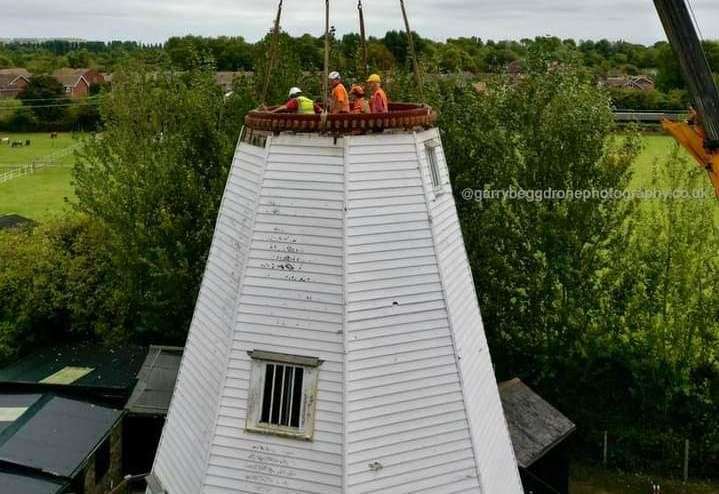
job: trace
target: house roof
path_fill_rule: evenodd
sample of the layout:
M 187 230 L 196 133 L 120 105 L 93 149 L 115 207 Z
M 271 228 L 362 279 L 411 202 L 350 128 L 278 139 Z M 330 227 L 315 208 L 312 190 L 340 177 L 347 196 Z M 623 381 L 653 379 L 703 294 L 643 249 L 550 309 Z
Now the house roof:
M 69 68 L 62 68 L 64 69 L 59 69 L 53 72 L 52 76 L 66 87 L 74 87 L 78 85 L 81 80 L 84 80 L 89 87 L 90 84 L 85 75 L 90 69 L 84 68 L 75 69 Z
M 135 377 L 145 357 L 145 349 L 138 346 L 126 345 L 111 347 L 90 343 L 74 343 L 38 350 L 0 370 L 0 386 L 10 384 L 22 384 L 111 389 L 130 392 L 135 383 Z
M 168 411 L 182 357 L 183 349 L 178 347 L 171 347 L 151 346 L 144 363 L 137 377 L 138 381 L 126 407 L 130 413 L 152 415 L 165 415 Z
M 12 68 L 8 69 L 0 69 L 0 88 L 10 88 L 19 78 L 23 78 L 29 80 L 31 76 L 30 72 L 23 68 Z
M 84 401 L 62 397 L 51 393 L 39 394 L 6 394 L 1 396 L 0 415 L 3 427 L 0 437 L 0 458 L 3 468 L 0 472 L 0 485 L 31 484 L 37 493 L 56 492 L 53 488 L 66 482 L 75 477 L 95 450 L 109 434 L 122 417 L 122 411 Z M 25 490 L 5 490 L 0 492 L 29 492 Z
M 31 73 L 26 69 L 17 67 L 18 68 L 12 68 L 0 69 L 0 75 L 10 75 L 26 77 L 28 78 L 31 77 Z
M 534 392 L 519 379 L 513 380 L 499 384 L 499 389 L 504 411 L 518 462 L 521 467 L 528 468 L 543 457 L 573 433 L 576 427 L 568 418 Z

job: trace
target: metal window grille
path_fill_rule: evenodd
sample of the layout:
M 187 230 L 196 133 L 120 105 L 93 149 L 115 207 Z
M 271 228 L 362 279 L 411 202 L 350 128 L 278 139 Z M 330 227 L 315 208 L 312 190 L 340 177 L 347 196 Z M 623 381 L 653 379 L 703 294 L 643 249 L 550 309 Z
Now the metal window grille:
M 301 414 L 302 410 L 303 392 L 304 368 L 296 366 L 266 363 L 261 412 L 259 422 L 264 424 L 301 429 L 302 424 Z
M 428 158 L 432 182 L 434 188 L 439 188 L 441 185 L 441 178 L 438 161 L 437 152 L 438 147 L 434 145 L 428 144 L 424 147 L 426 147 L 426 153 Z

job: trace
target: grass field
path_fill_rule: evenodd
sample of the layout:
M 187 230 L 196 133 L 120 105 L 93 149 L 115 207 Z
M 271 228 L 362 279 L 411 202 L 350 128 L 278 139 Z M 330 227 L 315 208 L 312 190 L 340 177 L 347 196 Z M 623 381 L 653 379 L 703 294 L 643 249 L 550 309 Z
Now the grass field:
M 62 212 L 66 205 L 65 198 L 73 198 L 73 192 L 71 184 L 71 169 L 74 154 L 70 153 L 58 160 L 59 166 L 44 169 L 33 175 L 16 179 L 0 185 L 0 214 L 15 213 L 40 221 Z M 32 146 L 14 149 L 6 145 L 0 145 L 0 172 L 5 168 L 26 164 L 34 160 L 53 155 L 77 144 L 78 136 L 63 133 L 57 140 L 51 140 L 48 134 L 0 134 L 0 138 L 7 135 L 13 140 L 31 140 Z M 644 135 L 644 150 L 635 165 L 635 174 L 631 184 L 632 189 L 650 186 L 653 162 L 669 155 L 675 145 L 674 140 L 667 136 L 658 133 Z
M 71 169 L 74 159 L 71 149 L 78 144 L 78 136 L 70 134 L 60 134 L 58 138 L 53 140 L 47 133 L 25 134 L 0 134 L 0 138 L 8 137 L 13 141 L 20 140 L 24 142 L 29 139 L 31 143 L 30 147 L 12 148 L 7 145 L 0 145 L 0 173 L 5 169 L 26 165 L 36 160 L 43 161 L 50 159 L 55 160 L 55 166 L 44 168 L 34 174 L 14 179 L 0 185 L 0 215 L 10 213 L 19 214 L 37 221 L 41 221 L 62 212 L 66 205 L 65 198 L 73 198 L 73 192 L 71 184 Z
M 661 160 L 669 156 L 677 145 L 673 138 L 659 133 L 654 134 L 647 134 L 643 136 L 644 149 L 635 164 L 634 171 L 634 175 L 631 186 L 636 188 L 650 185 L 653 165 L 658 159 L 661 164 Z M 695 165 L 689 154 L 682 150 L 681 153 L 691 160 L 689 165 Z
M 648 494 L 650 482 L 654 481 L 660 484 L 662 494 L 719 494 L 719 485 L 710 483 L 691 481 L 685 484 L 681 481 L 661 479 L 644 475 L 639 475 L 605 470 L 599 467 L 592 467 L 584 465 L 572 465 L 572 478 L 570 490 L 571 494 Z

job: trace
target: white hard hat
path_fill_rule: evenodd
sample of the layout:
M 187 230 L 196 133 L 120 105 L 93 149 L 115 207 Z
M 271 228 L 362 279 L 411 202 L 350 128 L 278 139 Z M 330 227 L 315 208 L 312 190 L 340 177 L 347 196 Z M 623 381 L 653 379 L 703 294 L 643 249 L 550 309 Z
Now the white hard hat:
M 289 97 L 292 98 L 294 96 L 302 93 L 302 91 L 301 89 L 297 87 L 294 87 L 290 89 L 289 93 Z
M 334 71 L 329 74 L 329 79 L 332 80 L 337 80 L 341 79 L 341 76 L 339 72 L 335 71 Z

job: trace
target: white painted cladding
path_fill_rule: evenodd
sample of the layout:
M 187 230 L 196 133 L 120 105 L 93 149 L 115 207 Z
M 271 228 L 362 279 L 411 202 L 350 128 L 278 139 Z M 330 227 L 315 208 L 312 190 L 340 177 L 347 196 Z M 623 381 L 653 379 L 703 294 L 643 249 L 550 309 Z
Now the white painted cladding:
M 442 187 L 433 188 L 424 142 L 440 138 L 436 129 L 425 132 L 332 138 L 315 135 L 285 135 L 269 138 L 266 149 L 240 143 L 234 161 L 173 400 L 153 471 L 169 494 L 226 493 L 288 494 L 385 493 L 521 493 L 521 486 L 491 364 L 443 153 L 438 149 Z M 256 350 L 321 358 L 314 441 L 308 442 L 245 432 L 251 361 L 247 352 Z

